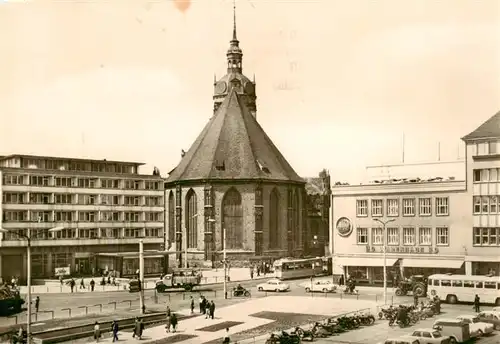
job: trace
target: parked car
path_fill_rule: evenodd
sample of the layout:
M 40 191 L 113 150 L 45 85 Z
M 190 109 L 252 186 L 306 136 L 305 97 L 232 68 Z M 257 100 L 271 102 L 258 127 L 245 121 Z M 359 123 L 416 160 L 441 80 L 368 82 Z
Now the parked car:
M 492 324 L 495 330 L 500 331 L 500 312 L 498 313 L 491 311 L 483 311 L 478 314 L 478 317 L 481 322 Z
M 493 325 L 488 323 L 482 322 L 479 319 L 477 315 L 461 315 L 456 318 L 463 321 L 469 323 L 469 327 L 471 335 L 472 338 L 484 336 L 482 335 L 493 333 L 494 329 Z
M 420 344 L 450 344 L 450 337 L 448 336 L 444 336 L 438 331 L 434 329 L 430 328 L 425 328 L 421 329 L 416 329 L 411 335 L 411 337 L 419 338 Z
M 380 344 L 424 344 L 418 340 L 420 339 L 414 337 L 408 336 L 400 336 L 402 337 L 390 338 L 389 338 L 384 341 L 379 343 Z
M 336 292 L 337 287 L 332 281 L 326 280 L 316 280 L 318 281 L 306 282 L 302 283 L 301 286 L 304 287 L 306 292 L 320 292 L 327 293 Z
M 470 332 L 469 323 L 459 319 L 440 318 L 435 321 L 433 325 L 433 329 L 437 330 L 443 335 L 450 337 L 450 344 L 463 343 L 469 341 L 471 338 Z
M 290 287 L 289 285 L 283 282 L 278 279 L 271 279 L 264 283 L 260 284 L 257 285 L 257 290 L 260 291 L 269 291 L 282 292 L 287 291 L 291 288 Z

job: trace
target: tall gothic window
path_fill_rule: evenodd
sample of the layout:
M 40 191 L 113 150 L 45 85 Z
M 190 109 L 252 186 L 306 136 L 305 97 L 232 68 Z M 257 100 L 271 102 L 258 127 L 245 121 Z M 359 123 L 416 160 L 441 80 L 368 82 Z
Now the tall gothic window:
M 188 248 L 197 248 L 197 198 L 195 192 L 191 188 L 186 195 L 186 229 L 187 239 L 186 237 Z
M 293 225 L 292 229 L 293 245 L 295 247 L 299 246 L 300 241 L 299 226 L 299 221 L 300 217 L 299 212 L 299 198 L 300 196 L 298 191 L 294 190 L 293 194 L 292 203 L 292 209 Z
M 176 242 L 175 241 L 175 202 L 174 195 L 173 191 L 170 191 L 168 201 L 168 239 L 170 243 Z
M 227 249 L 238 249 L 243 248 L 243 213 L 241 195 L 236 189 L 232 188 L 225 194 L 222 204 L 223 216 L 223 221 L 222 225 L 226 232 L 226 241 Z M 221 241 L 223 246 L 224 240 L 224 230 L 221 230 Z
M 279 208 L 280 196 L 277 189 L 275 187 L 270 194 L 269 225 L 269 248 L 271 249 L 280 248 L 279 233 Z

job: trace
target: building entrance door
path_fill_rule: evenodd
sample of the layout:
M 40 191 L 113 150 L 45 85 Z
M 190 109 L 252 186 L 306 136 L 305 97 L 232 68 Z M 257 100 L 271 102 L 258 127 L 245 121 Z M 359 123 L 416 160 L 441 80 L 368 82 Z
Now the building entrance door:
M 90 262 L 89 258 L 75 258 L 75 267 L 77 274 L 83 275 L 87 275 L 91 274 L 91 271 Z

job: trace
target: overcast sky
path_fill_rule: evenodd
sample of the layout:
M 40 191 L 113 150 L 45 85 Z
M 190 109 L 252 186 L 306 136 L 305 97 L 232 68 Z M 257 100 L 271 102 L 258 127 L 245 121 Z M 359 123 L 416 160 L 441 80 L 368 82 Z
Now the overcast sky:
M 329 169 L 333 180 L 352 180 L 362 176 L 366 165 L 401 162 L 402 137 L 405 133 L 405 161 L 412 162 L 436 160 L 440 141 L 442 161 L 463 157 L 460 138 L 500 110 L 500 0 L 319 0 L 315 1 L 237 0 L 238 37 L 244 53 L 244 74 L 256 78 L 259 122 L 298 173 L 303 176 L 316 175 L 323 168 Z M 6 0 L 0 4 L 0 80 L 0 154 L 19 153 L 142 161 L 150 166 L 158 166 L 164 175 L 179 162 L 181 149 L 187 150 L 211 116 L 214 72 L 220 78 L 225 72 L 225 54 L 232 32 L 232 1 L 208 0 L 187 2 L 124 0 L 92 1 Z

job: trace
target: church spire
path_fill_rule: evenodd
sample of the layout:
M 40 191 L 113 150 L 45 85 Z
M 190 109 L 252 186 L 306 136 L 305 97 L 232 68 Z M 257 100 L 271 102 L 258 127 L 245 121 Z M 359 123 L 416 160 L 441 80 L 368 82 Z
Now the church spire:
M 233 39 L 231 40 L 236 41 L 237 41 L 236 18 L 236 9 L 235 0 L 233 0 Z
M 230 46 L 228 50 L 226 55 L 228 60 L 228 73 L 242 73 L 242 59 L 243 53 L 239 46 L 239 42 L 237 38 L 236 21 L 236 9 L 235 0 L 233 0 L 233 36 L 230 42 Z

